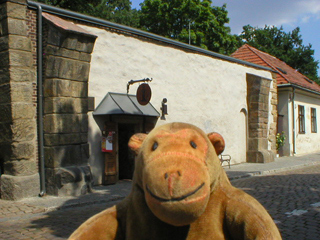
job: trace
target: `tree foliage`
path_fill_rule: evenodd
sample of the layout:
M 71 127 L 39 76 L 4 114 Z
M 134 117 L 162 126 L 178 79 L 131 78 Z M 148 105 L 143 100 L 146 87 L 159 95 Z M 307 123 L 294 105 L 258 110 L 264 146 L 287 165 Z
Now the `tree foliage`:
M 314 51 L 311 44 L 306 45 L 308 46 L 303 45 L 303 42 L 299 27 L 296 28 L 291 32 L 286 33 L 283 29 L 283 27 L 278 28 L 274 26 L 266 26 L 263 28 L 256 28 L 249 25 L 243 26 L 243 31 L 239 36 L 242 41 L 241 44 L 246 43 L 260 50 L 268 53 L 276 57 L 285 62 L 290 66 L 314 81 L 319 81 L 319 77 L 317 75 L 317 71 L 319 62 L 314 59 Z
M 230 34 L 230 28 L 224 25 L 230 21 L 227 15 L 226 5 L 219 7 L 212 6 L 212 0 L 145 0 L 141 5 L 140 28 L 154 33 L 180 41 L 194 45 L 217 52 L 228 54 L 235 50 L 237 42 L 236 37 Z
M 47 4 L 77 12 L 82 13 L 114 22 L 134 27 L 137 27 L 139 22 L 139 12 L 135 9 L 131 9 L 131 0 L 76 0 L 78 1 L 72 0 L 37 0 Z

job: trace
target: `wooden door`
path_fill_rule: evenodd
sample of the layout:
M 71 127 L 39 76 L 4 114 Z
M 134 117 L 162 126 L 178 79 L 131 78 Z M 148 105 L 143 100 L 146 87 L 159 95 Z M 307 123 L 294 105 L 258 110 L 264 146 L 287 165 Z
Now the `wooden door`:
M 117 154 L 117 141 L 118 143 L 117 136 L 117 124 L 115 123 L 107 122 L 105 125 L 104 135 L 107 139 L 107 141 L 112 142 L 112 150 L 109 150 L 103 154 L 105 154 L 105 160 L 104 183 L 105 185 L 114 184 L 117 182 L 118 178 Z

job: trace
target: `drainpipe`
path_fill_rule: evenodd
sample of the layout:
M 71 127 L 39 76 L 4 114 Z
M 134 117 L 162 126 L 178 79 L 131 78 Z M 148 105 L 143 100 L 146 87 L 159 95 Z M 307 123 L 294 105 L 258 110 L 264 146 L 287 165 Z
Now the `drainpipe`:
M 38 97 L 38 143 L 39 151 L 40 173 L 40 191 L 39 196 L 42 197 L 46 194 L 45 177 L 45 173 L 44 150 L 44 144 L 43 111 L 43 67 L 42 69 L 43 63 L 43 41 L 42 37 L 43 33 L 42 28 L 42 6 L 34 2 L 28 1 L 28 4 L 37 8 L 37 14 L 38 18 L 37 23 L 37 75 Z
M 295 87 L 293 87 L 292 94 L 292 109 L 293 125 L 293 154 L 296 154 L 296 134 L 295 113 Z

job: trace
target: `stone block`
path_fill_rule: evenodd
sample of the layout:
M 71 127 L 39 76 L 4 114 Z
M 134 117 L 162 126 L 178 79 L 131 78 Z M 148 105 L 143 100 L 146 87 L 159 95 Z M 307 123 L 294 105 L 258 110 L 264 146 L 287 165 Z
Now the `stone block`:
M 257 122 L 251 122 L 249 123 L 249 127 L 250 131 L 252 128 L 252 130 L 261 129 L 267 129 L 268 125 L 268 124 Z
M 52 55 L 64 57 L 73 59 L 78 60 L 80 59 L 80 52 L 63 48 L 56 46 L 52 45 L 48 45 L 45 51 L 47 55 Z
M 7 7 L 5 3 L 0 2 L 0 21 L 6 18 L 7 18 Z
M 72 98 L 58 97 L 54 97 L 52 98 L 45 98 L 44 108 L 44 112 L 49 114 L 50 113 L 87 113 L 88 111 L 88 104 L 86 99 L 84 98 Z
M 7 36 L 9 34 L 8 29 L 7 18 L 2 18 L 4 19 L 0 20 L 0 37 Z M 0 17 L 1 19 L 1 14 Z
M 252 138 L 266 138 L 267 136 L 268 130 L 266 129 L 255 129 L 257 130 L 253 130 L 249 131 L 249 137 Z
M 31 142 L 15 142 L 11 143 L 3 144 L 2 148 L 1 149 L 3 155 L 4 161 L 23 160 L 29 160 L 27 159 L 34 160 L 35 158 L 35 144 Z
M 9 49 L 8 40 L 8 36 L 3 36 L 1 37 L 0 38 L 0 52 L 4 51 Z
M 95 39 L 97 38 L 88 36 L 82 35 L 78 35 L 78 40 L 76 44 L 76 48 L 74 48 L 78 51 L 87 53 L 91 53 L 93 50 L 94 45 L 95 41 Z
M 21 4 L 17 4 L 16 2 L 12 2 L 8 1 L 7 4 L 7 16 L 11 18 L 22 19 L 26 19 L 26 6 Z
M 83 143 L 82 138 L 80 133 L 70 133 L 66 134 L 44 134 L 44 140 L 45 146 L 56 146 L 63 145 L 76 144 Z
M 80 132 L 81 130 L 83 118 L 81 114 L 46 114 L 44 118 L 44 132 L 47 133 L 73 133 Z
M 22 19 L 17 19 L 9 18 L 7 19 L 8 27 L 8 34 L 12 34 L 16 35 L 27 36 L 27 28 L 26 21 Z
M 77 159 L 78 165 L 84 165 L 88 164 L 88 160 L 90 156 L 89 148 L 89 144 L 87 143 L 83 144 L 81 144 L 81 158 L 79 159 Z
M 78 36 L 74 34 L 68 34 L 68 37 L 66 34 L 66 37 L 63 42 L 62 45 L 62 47 L 73 50 L 76 50 L 77 49 L 78 41 Z
M 263 85 L 260 89 L 260 94 L 269 95 L 270 89 L 269 87 L 263 87 Z
M 269 102 L 269 97 L 268 95 L 258 94 L 253 94 L 248 98 L 250 98 L 250 102 L 259 102 L 268 104 Z
M 33 92 L 34 89 L 33 88 L 32 83 L 11 83 L 10 87 L 11 97 L 11 101 L 14 102 L 23 102 L 30 103 L 32 102 Z
M 14 161 L 8 161 L 4 163 L 4 173 L 9 175 L 18 176 L 28 176 L 34 174 L 36 174 L 38 171 L 38 167 L 37 163 L 33 160 L 16 160 Z
M 9 52 L 7 51 L 3 51 L 5 52 L 0 52 L 0 66 L 9 66 Z
M 82 128 L 80 128 L 82 133 L 83 131 L 84 133 L 88 132 L 88 115 L 86 114 L 79 114 L 80 127 Z
M 6 84 L 10 82 L 10 77 L 8 68 L 3 68 L 2 70 L 0 65 L 0 86 L 4 84 Z M 0 93 L 0 97 L 1 99 L 1 95 Z M 8 65 L 7 67 L 9 67 Z
M 28 176 L 13 176 L 5 174 L 1 174 L 1 198 L 5 200 L 20 200 L 24 198 L 31 197 L 35 197 L 39 194 L 40 190 L 39 177 L 39 173 Z
M 13 132 L 12 134 L 11 124 L 9 123 L 1 123 L 0 121 L 0 143 L 7 143 L 12 142 L 12 136 Z
M 9 38 L 9 43 L 10 49 L 22 50 L 27 51 L 31 51 L 32 49 L 31 42 L 29 38 L 25 36 L 14 35 L 10 35 Z
M 33 119 L 35 118 L 37 109 L 36 108 L 33 104 L 34 103 L 12 103 L 12 118 L 15 119 Z
M 33 65 L 33 57 L 31 52 L 22 51 L 18 50 L 9 50 L 10 66 L 15 67 L 32 67 Z
M 268 140 L 265 138 L 249 138 L 248 141 L 248 149 L 251 150 L 263 150 L 268 148 Z
M 81 142 L 83 143 L 87 143 L 88 141 L 88 133 L 87 132 L 85 133 L 80 133 L 81 137 Z
M 13 124 L 7 127 L 10 127 L 12 131 L 12 140 L 15 141 L 30 141 L 35 139 L 37 132 L 36 124 L 36 120 L 34 119 L 20 119 L 16 120 L 13 120 Z
M 10 69 L 10 74 L 11 82 L 36 82 L 36 68 L 34 67 L 26 67 L 20 68 L 22 67 L 17 67 L 11 66 Z
M 45 147 L 45 163 L 46 167 L 51 168 L 56 168 L 75 165 L 79 165 L 76 163 L 80 162 L 81 157 L 81 145 L 68 145 L 66 146 L 59 146 Z
M 62 43 L 63 43 L 66 37 L 66 35 L 65 31 L 62 31 L 60 30 L 55 26 L 49 22 L 48 23 L 48 32 L 47 43 L 48 45 L 52 45 L 60 47 L 62 47 Z
M 71 80 L 61 79 L 49 79 L 45 81 L 44 86 L 44 96 L 47 97 L 87 97 L 88 87 L 88 86 L 87 82 L 69 81 Z
M 270 88 L 271 84 L 272 83 L 274 82 L 266 79 L 261 78 L 261 86 Z
M 91 62 L 91 54 L 83 52 L 80 52 L 80 55 L 79 60 L 87 62 Z
M 78 81 L 88 81 L 89 70 L 90 68 L 90 64 L 86 62 L 69 59 L 51 56 L 48 56 L 47 60 L 46 71 L 46 76 L 52 78 L 57 78 L 73 80 Z
M 47 193 L 51 195 L 62 196 L 80 196 L 85 194 L 91 192 L 92 184 L 92 177 L 91 170 L 90 166 L 82 166 L 80 167 L 70 167 L 51 169 L 46 169 L 47 181 Z
M 9 103 L 11 102 L 10 93 L 10 83 L 2 83 L 4 84 L 0 84 L 0 104 L 4 104 Z M 0 74 L 0 78 L 1 80 L 1 76 Z
M 264 163 L 273 162 L 275 158 L 275 156 L 274 152 L 267 150 L 261 150 L 259 151 L 248 151 L 247 154 L 247 162 L 254 163 Z
M 4 123 L 11 122 L 12 120 L 12 116 L 11 107 L 10 103 L 6 103 L 4 104 L 0 104 L 0 122 Z

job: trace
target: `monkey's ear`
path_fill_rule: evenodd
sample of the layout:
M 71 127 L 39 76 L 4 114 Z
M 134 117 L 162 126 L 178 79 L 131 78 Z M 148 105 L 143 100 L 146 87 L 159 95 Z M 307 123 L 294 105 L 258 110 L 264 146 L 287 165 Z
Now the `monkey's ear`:
M 217 155 L 219 155 L 224 151 L 225 147 L 225 142 L 223 138 L 219 133 L 213 132 L 207 135 L 209 139 L 214 147 L 216 151 Z
M 141 133 L 137 133 L 133 135 L 130 139 L 128 143 L 129 148 L 135 152 L 137 155 L 138 153 L 140 148 L 143 142 L 147 135 L 148 134 Z

